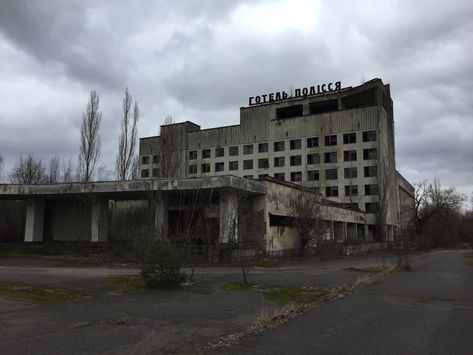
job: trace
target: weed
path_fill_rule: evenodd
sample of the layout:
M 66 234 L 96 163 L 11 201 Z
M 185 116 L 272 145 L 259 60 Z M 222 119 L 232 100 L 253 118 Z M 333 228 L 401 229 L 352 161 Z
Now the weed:
M 141 276 L 113 276 L 107 278 L 107 283 L 111 285 L 118 286 L 122 292 L 126 293 L 127 292 L 131 292 L 145 287 L 145 279 Z
M 221 286 L 221 289 L 227 291 L 233 291 L 246 290 L 250 290 L 252 289 L 254 285 L 253 284 L 238 282 L 227 282 Z

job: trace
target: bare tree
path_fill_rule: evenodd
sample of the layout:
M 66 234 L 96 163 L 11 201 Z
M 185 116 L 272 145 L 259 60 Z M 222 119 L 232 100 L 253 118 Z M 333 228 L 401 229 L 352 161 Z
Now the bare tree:
M 139 162 L 139 156 L 137 155 L 135 155 L 133 159 L 130 174 L 130 178 L 131 180 L 135 180 L 138 179 L 139 175 L 139 167 L 140 169 Z
M 3 157 L 2 156 L 0 152 L 0 179 L 1 181 L 3 169 L 4 163 Z
M 60 161 L 59 156 L 56 155 L 50 160 L 49 165 L 49 172 L 47 178 L 48 183 L 55 184 L 53 183 L 58 183 L 60 179 Z
M 93 180 L 94 174 L 101 152 L 101 142 L 99 132 L 101 122 L 102 114 L 99 110 L 99 103 L 100 101 L 99 96 L 95 90 L 92 90 L 87 104 L 86 111 L 83 113 L 81 129 L 81 142 L 80 146 L 78 174 L 81 181 L 86 182 Z
M 72 162 L 70 158 L 69 158 L 67 163 L 64 161 L 63 160 L 62 167 L 62 181 L 65 183 L 69 183 L 73 182 L 74 176 L 73 178 L 73 173 Z
M 119 138 L 119 143 L 116 161 L 116 175 L 119 180 L 126 180 L 131 178 L 133 174 L 133 168 L 137 138 L 137 124 L 139 117 L 139 110 L 137 102 L 135 101 L 133 112 L 133 119 L 131 119 L 131 108 L 133 100 L 131 96 L 126 88 L 122 106 L 123 110 L 123 115 L 121 125 L 121 132 Z
M 10 179 L 13 183 L 24 184 L 37 184 L 46 182 L 45 170 L 42 164 L 41 160 L 35 160 L 30 153 L 26 158 L 20 157 L 13 168 L 12 172 L 9 175 Z
M 110 180 L 111 177 L 113 173 L 112 171 L 108 169 L 107 165 L 103 164 L 102 164 L 98 167 L 98 171 L 97 176 L 98 181 L 105 181 Z

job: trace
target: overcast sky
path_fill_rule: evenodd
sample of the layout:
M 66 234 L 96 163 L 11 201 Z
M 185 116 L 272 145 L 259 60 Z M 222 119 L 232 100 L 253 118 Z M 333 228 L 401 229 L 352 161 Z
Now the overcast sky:
M 65 159 L 76 159 L 78 153 L 80 121 L 91 89 L 96 89 L 100 94 L 103 117 L 101 132 L 103 147 L 101 164 L 113 170 L 120 122 L 121 102 L 125 86 L 138 101 L 141 111 L 139 137 L 155 135 L 166 115 L 172 115 L 176 122 L 190 120 L 205 128 L 239 123 L 239 107 L 247 105 L 248 96 L 340 80 L 343 86 L 354 86 L 377 76 L 390 85 L 395 115 L 397 168 L 411 182 L 439 177 L 443 185 L 452 185 L 470 196 L 473 187 L 473 1 L 333 1 L 254 1 L 221 0 L 195 1 L 132 1 L 0 0 L 0 153 L 6 161 L 3 178 L 19 156 L 30 153 L 46 161 L 56 153 Z

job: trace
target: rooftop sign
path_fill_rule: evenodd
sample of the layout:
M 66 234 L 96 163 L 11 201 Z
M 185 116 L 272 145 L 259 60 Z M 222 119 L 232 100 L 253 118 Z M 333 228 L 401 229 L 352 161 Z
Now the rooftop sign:
M 312 96 L 324 93 L 337 91 L 341 89 L 341 81 L 337 81 L 337 82 L 302 88 L 295 89 L 293 97 L 284 91 L 266 94 L 258 96 L 249 97 L 249 106 L 257 105 L 265 103 L 270 103 L 292 98 Z

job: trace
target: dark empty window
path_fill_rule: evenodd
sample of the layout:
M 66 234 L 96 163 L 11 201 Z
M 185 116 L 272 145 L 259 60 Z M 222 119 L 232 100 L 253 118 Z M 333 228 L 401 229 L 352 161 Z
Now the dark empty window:
M 336 163 L 337 161 L 337 152 L 326 152 L 328 153 L 324 153 L 324 162 L 327 163 Z
M 159 162 L 159 156 L 157 155 L 153 155 L 153 164 L 158 164 Z
M 308 181 L 318 181 L 319 179 L 319 171 L 317 170 L 311 170 L 307 171 L 307 177 Z
M 261 169 L 265 169 L 269 168 L 269 160 L 266 158 L 262 158 L 264 159 L 259 159 L 258 162 L 258 168 Z
M 291 181 L 294 182 L 298 182 L 302 181 L 302 173 L 300 172 L 291 172 Z
M 204 173 L 209 173 L 210 171 L 210 164 L 202 164 L 201 167 L 201 172 Z
M 326 196 L 329 197 L 337 197 L 338 195 L 338 187 L 336 186 L 327 186 L 326 189 Z
M 254 176 L 252 175 L 244 175 L 243 178 L 248 179 L 254 179 Z
M 335 135 L 331 135 L 329 136 L 325 136 L 325 146 L 332 146 L 337 145 L 337 136 Z
M 248 154 L 253 154 L 253 145 L 251 144 L 247 145 L 244 145 L 243 148 L 243 154 L 247 155 Z
M 211 154 L 211 150 L 209 149 L 205 149 L 203 150 L 202 151 L 202 158 L 210 158 Z
M 197 172 L 197 165 L 190 165 L 189 168 L 189 174 L 196 174 Z
M 285 173 L 276 173 L 275 172 L 274 177 L 277 179 L 281 180 L 285 180 Z
M 258 152 L 261 153 L 268 152 L 268 143 L 259 143 L 258 146 Z
M 366 107 L 371 106 L 376 106 L 376 93 L 374 88 L 355 94 L 351 95 L 342 99 L 342 104 L 345 109 L 350 109 Z
M 379 209 L 379 204 L 375 202 L 367 202 L 369 203 L 365 203 L 365 209 L 366 213 L 377 213 Z
M 276 141 L 278 142 L 274 142 L 274 149 L 275 153 L 277 151 L 284 151 L 285 147 L 285 142 L 283 141 Z
M 275 157 L 274 160 L 274 167 L 284 167 L 285 163 L 285 158 L 283 157 Z
M 229 170 L 232 171 L 238 170 L 238 161 L 230 161 L 229 164 Z
M 358 196 L 358 186 L 356 185 L 349 185 L 345 186 L 345 196 L 351 197 L 352 196 Z
M 297 155 L 295 156 L 291 156 L 290 159 L 290 165 L 293 166 L 300 166 L 302 162 L 301 161 L 301 155 Z
M 244 160 L 243 163 L 243 169 L 246 170 L 253 169 L 253 160 Z
M 293 150 L 301 149 L 301 139 L 295 139 L 290 141 L 290 149 Z
M 259 174 L 258 177 L 258 179 L 265 179 L 263 178 L 270 176 L 267 174 Z
M 320 164 L 320 158 L 319 154 L 308 154 L 307 157 L 307 164 Z
M 318 137 L 309 137 L 311 138 L 307 138 L 307 148 L 311 148 L 318 147 L 319 143 L 318 141 Z
M 229 148 L 229 154 L 230 156 L 234 156 L 238 155 L 238 146 L 232 146 L 230 147 Z
M 334 180 L 338 178 L 338 170 L 336 169 L 326 169 L 325 172 L 325 176 L 326 180 Z
M 144 169 L 142 170 L 141 171 L 141 178 L 148 178 L 149 176 L 149 171 L 148 169 Z
M 365 167 L 364 168 L 364 176 L 367 177 L 376 177 L 377 175 L 377 166 L 367 166 Z
M 142 164 L 145 165 L 149 164 L 149 156 L 143 156 L 142 159 Z
M 189 151 L 189 158 L 190 160 L 194 160 L 197 159 L 197 151 L 193 150 L 195 151 Z
M 276 111 L 276 115 L 277 119 L 282 119 L 301 116 L 303 115 L 303 106 L 304 105 L 301 104 L 297 105 L 293 105 L 291 106 L 278 108 Z
M 220 172 L 224 171 L 224 162 L 219 162 L 215 163 L 215 172 Z
M 378 185 L 376 184 L 367 184 L 369 185 L 365 185 L 365 195 L 378 195 Z
M 348 134 L 344 134 L 343 137 L 344 144 L 349 144 L 356 143 L 356 133 L 346 133 Z
M 370 148 L 368 149 L 364 149 L 363 152 L 363 159 L 366 160 L 370 160 L 377 159 L 377 149 L 375 148 Z
M 357 159 L 357 151 L 355 150 L 350 150 L 348 151 L 344 151 L 344 161 L 356 161 Z
M 363 142 L 367 142 L 376 141 L 376 136 L 377 138 L 376 131 L 374 130 L 372 131 L 366 131 L 362 133 L 363 137 Z
M 215 157 L 223 157 L 224 155 L 224 148 L 222 147 L 218 147 L 216 148 L 215 149 Z
M 327 112 L 337 111 L 338 109 L 338 100 L 336 99 L 332 100 L 315 102 L 310 103 L 310 114 L 317 114 Z
M 349 179 L 353 178 L 357 178 L 357 168 L 355 167 L 351 167 L 347 168 L 344 168 L 344 177 Z

